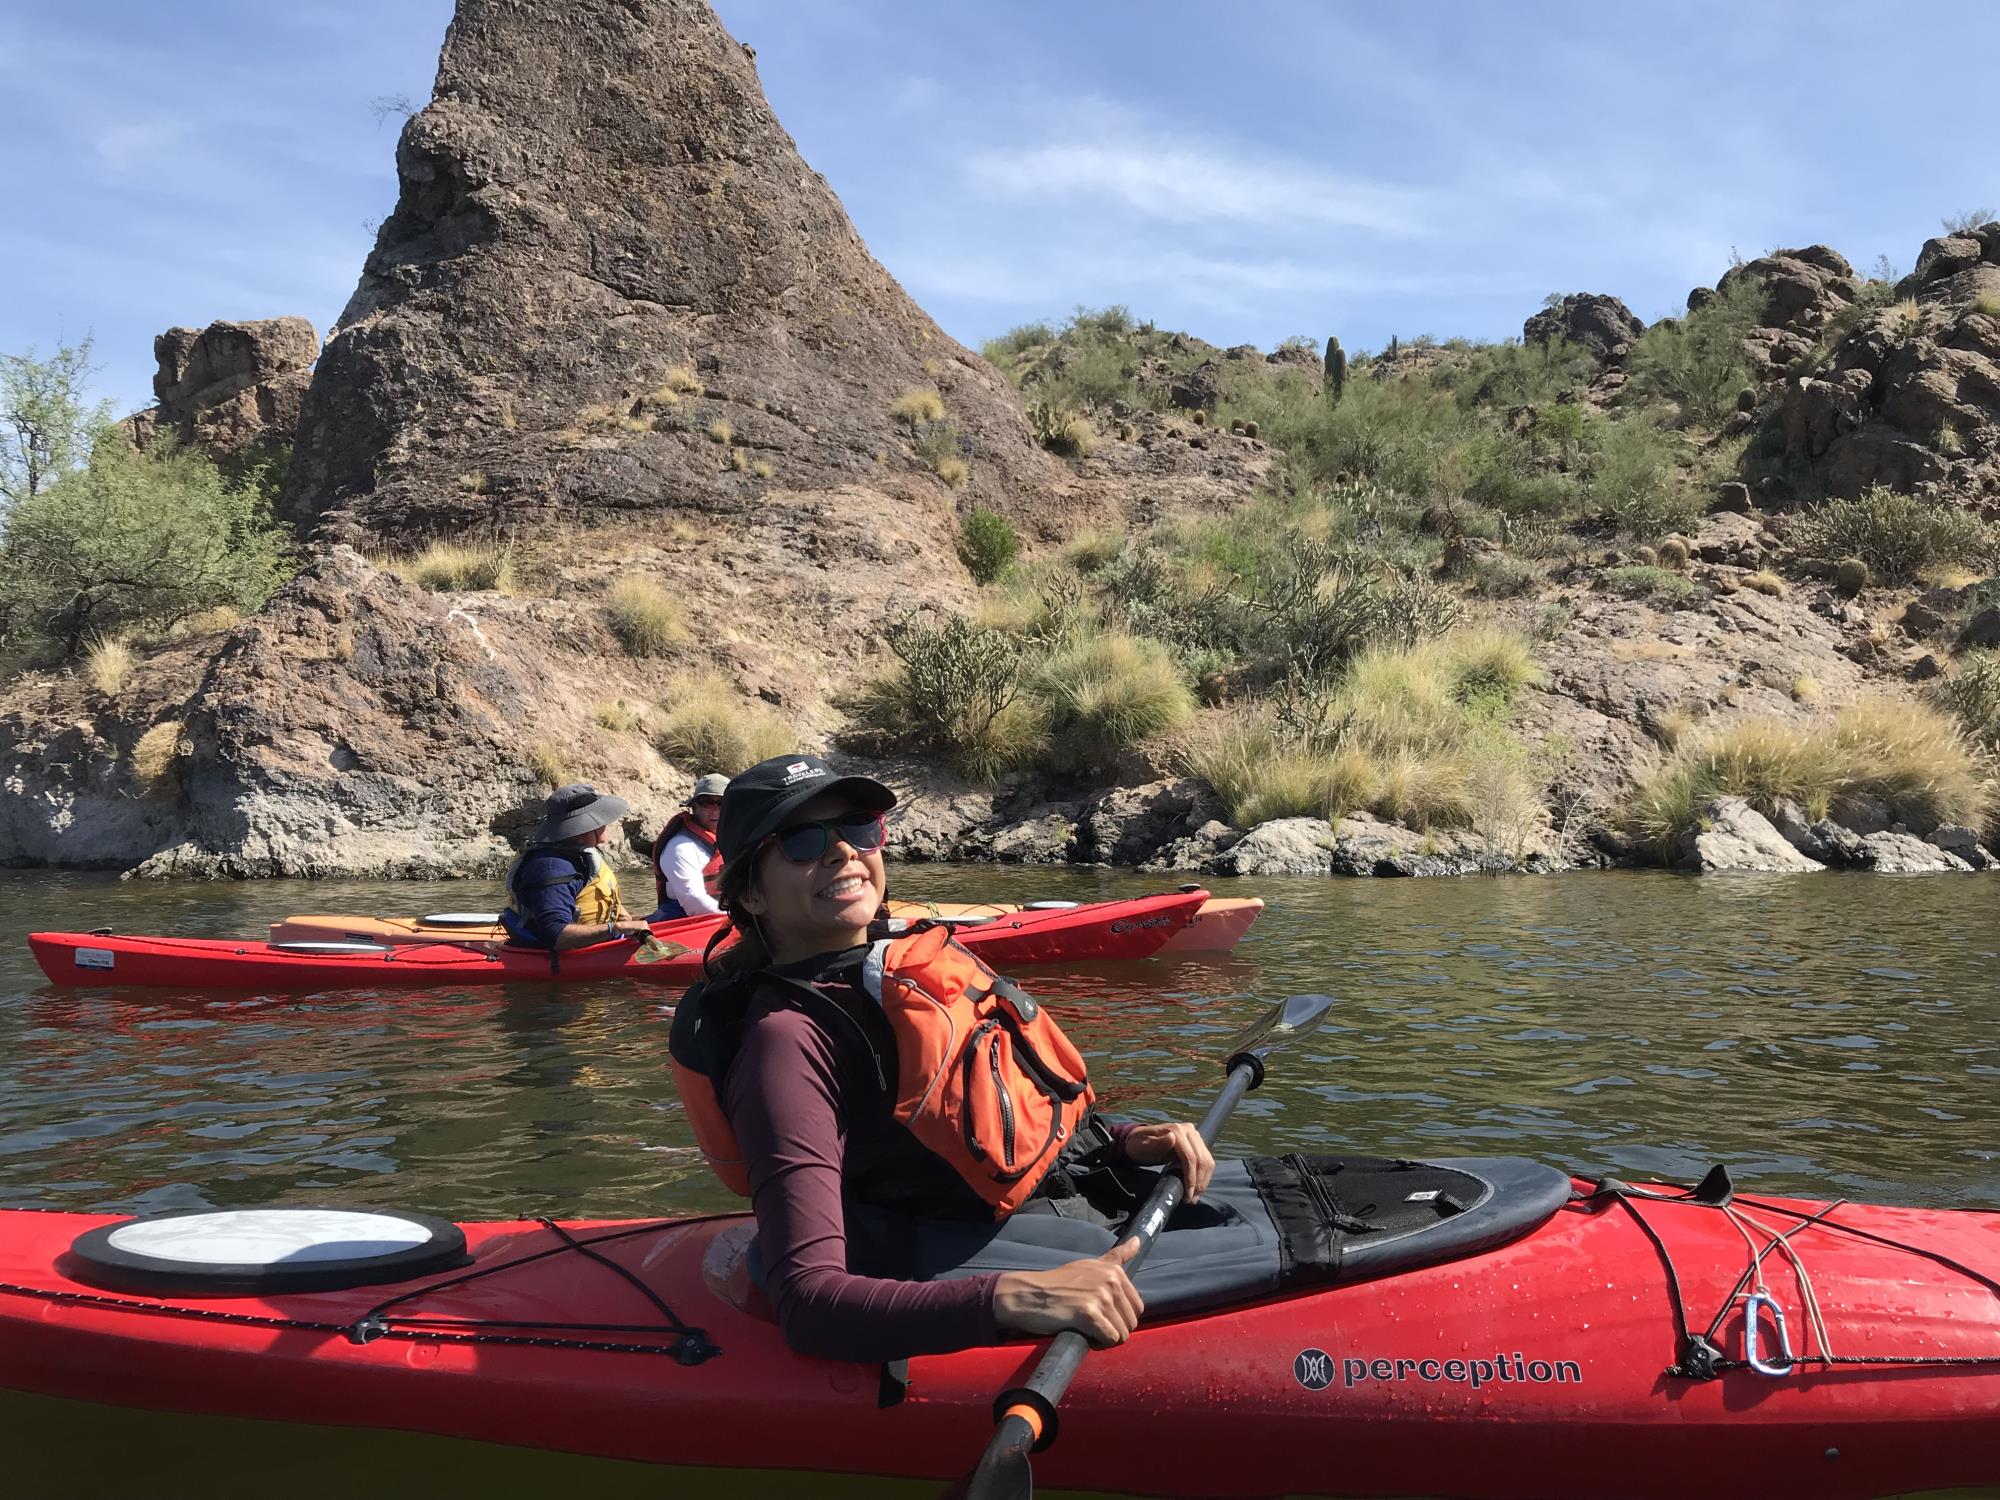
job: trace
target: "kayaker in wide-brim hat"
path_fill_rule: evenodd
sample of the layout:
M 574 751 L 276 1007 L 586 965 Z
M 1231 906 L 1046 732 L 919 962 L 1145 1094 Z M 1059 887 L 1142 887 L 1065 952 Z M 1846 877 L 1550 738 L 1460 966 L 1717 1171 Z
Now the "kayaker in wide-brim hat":
M 731 780 L 721 809 L 719 894 L 733 940 L 713 953 L 713 973 L 677 1006 L 670 1043 L 676 1083 L 698 1143 L 724 1182 L 753 1200 L 761 1274 L 786 1339 L 796 1351 L 839 1360 L 889 1360 L 1077 1329 L 1098 1343 L 1121 1343 L 1135 1327 L 1143 1302 L 1122 1268 L 1132 1244 L 1049 1268 L 928 1280 L 898 1261 L 878 1215 L 994 1223 L 1042 1197 L 1064 1201 L 1063 1215 L 1097 1214 L 1077 1185 L 1093 1173 L 1109 1183 L 1125 1165 L 1180 1165 L 1192 1202 L 1209 1184 L 1214 1161 L 1192 1123 L 1105 1126 L 1093 1115 L 1081 1058 L 1042 1007 L 934 928 L 893 936 L 872 928 L 887 890 L 883 854 L 894 793 L 873 777 L 840 774 L 819 757 L 797 753 L 763 762 Z M 909 1069 L 929 1062 L 954 1079 L 994 1080 L 982 1113 L 958 1088 L 908 1089 Z M 967 1025 L 952 1009 L 991 1003 L 1005 995 L 1013 1046 L 999 1047 L 996 1022 Z M 1054 1099 L 1057 1112 L 1029 1134 L 1024 1113 Z M 995 1174 L 993 1157 L 1020 1150 L 1020 1173 Z M 1121 1202 L 1101 1211 L 1103 1224 L 1132 1210 Z M 903 1003 L 911 994 L 939 996 L 937 1005 Z
M 513 944 L 558 951 L 621 938 L 642 938 L 651 934 L 648 923 L 631 918 L 622 906 L 617 878 L 600 849 L 628 811 L 628 803 L 585 782 L 558 787 L 547 800 L 543 819 L 506 875 L 508 902 L 500 917 Z

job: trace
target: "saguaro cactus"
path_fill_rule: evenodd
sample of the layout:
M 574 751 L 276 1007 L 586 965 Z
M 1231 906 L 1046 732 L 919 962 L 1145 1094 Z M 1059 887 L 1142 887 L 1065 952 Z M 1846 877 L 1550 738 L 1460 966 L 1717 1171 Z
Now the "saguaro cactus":
M 1337 337 L 1330 336 L 1327 342 L 1324 360 L 1324 395 L 1328 405 L 1337 405 L 1343 396 L 1347 375 L 1347 359 Z

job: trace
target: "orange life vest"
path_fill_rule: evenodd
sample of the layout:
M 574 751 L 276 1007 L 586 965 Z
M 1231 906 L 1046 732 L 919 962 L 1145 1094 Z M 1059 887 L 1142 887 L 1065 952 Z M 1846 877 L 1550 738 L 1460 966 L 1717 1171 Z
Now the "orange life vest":
M 710 857 L 703 869 L 703 884 L 712 898 L 717 895 L 717 879 L 723 863 L 715 834 L 694 821 L 687 810 L 674 814 L 655 840 L 651 850 L 651 861 L 655 880 L 658 906 L 665 907 L 670 899 L 661 859 L 669 841 L 678 833 L 685 832 L 709 849 Z
M 1038 1002 L 953 940 L 948 927 L 924 927 L 906 936 L 874 942 L 860 966 L 860 985 L 882 1008 L 896 1043 L 896 1076 L 889 1081 L 895 1119 L 956 1171 L 1002 1220 L 1031 1198 L 1087 1116 L 1094 1098 L 1082 1056 Z M 750 1195 L 748 1168 L 717 1091 L 726 1063 L 696 1046 L 707 987 L 698 985 L 682 999 L 673 1033 L 673 1075 L 698 1145 L 722 1181 L 739 1195 Z

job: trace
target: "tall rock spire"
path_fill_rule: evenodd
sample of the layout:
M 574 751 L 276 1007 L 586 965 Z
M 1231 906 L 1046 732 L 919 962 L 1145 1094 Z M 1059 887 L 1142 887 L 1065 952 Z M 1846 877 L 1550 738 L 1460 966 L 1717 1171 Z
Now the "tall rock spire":
M 461 0 L 444 44 L 433 101 L 407 122 L 396 152 L 402 190 L 320 363 L 301 421 L 284 510 L 299 526 L 350 541 L 439 534 L 490 524 L 517 536 L 598 514 L 655 508 L 734 513 L 770 492 L 865 488 L 930 502 L 975 500 L 1020 512 L 1049 501 L 1066 476 L 1033 443 L 1005 382 L 938 329 L 865 249 L 827 182 L 805 164 L 764 98 L 749 51 L 730 38 L 704 0 Z M 915 406 L 892 416 L 898 398 L 928 388 L 942 397 L 942 420 Z

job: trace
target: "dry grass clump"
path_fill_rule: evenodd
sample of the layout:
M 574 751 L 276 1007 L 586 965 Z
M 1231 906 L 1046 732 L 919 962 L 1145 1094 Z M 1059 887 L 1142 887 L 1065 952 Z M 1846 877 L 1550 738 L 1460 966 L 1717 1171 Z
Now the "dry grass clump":
M 1790 683 L 1790 695 L 1795 702 L 1810 706 L 1819 704 L 1823 695 L 1821 686 L 1817 679 L 1810 674 L 1799 674 Z
M 726 445 L 732 442 L 734 435 L 733 425 L 726 418 L 713 420 L 706 429 L 707 436 L 717 444 Z
M 1047 657 L 1036 674 L 1031 688 L 1046 708 L 1051 721 L 1052 751 L 1081 765 L 1104 765 L 1124 747 L 1186 725 L 1194 718 L 1194 698 L 1179 666 L 1163 644 L 1148 638 L 1106 632 L 1083 636 Z
M 682 396 L 699 393 L 704 390 L 704 384 L 691 366 L 683 364 L 671 367 L 664 373 L 661 383 L 652 393 L 652 399 L 662 405 L 672 405 L 679 401 Z
M 569 783 L 574 779 L 572 767 L 564 752 L 550 741 L 539 741 L 527 748 L 527 764 L 539 780 L 551 790 Z
M 965 460 L 955 454 L 939 456 L 931 461 L 931 469 L 948 488 L 955 489 L 962 487 L 969 477 L 969 468 Z
M 389 561 L 386 566 L 408 581 L 432 592 L 511 592 L 515 580 L 512 548 L 499 543 L 453 543 L 440 541 L 431 543 L 422 553 Z
M 644 722 L 644 709 L 632 706 L 624 698 L 598 704 L 593 711 L 593 720 L 600 727 L 612 733 L 626 733 L 638 727 Z
M 891 404 L 889 412 L 892 417 L 907 422 L 913 427 L 942 421 L 947 410 L 940 392 L 933 388 L 919 387 L 908 390 Z
M 661 586 L 643 578 L 622 578 L 609 593 L 605 608 L 610 628 L 631 655 L 645 657 L 663 655 L 687 640 L 689 634 L 678 604 Z
M 124 635 L 98 638 L 88 649 L 83 666 L 83 676 L 96 691 L 108 697 L 116 697 L 128 683 L 137 661 Z
M 797 735 L 788 723 L 760 704 L 742 699 L 725 679 L 711 673 L 679 680 L 659 704 L 653 720 L 653 742 L 661 755 L 676 765 L 734 775 L 760 761 L 797 747 Z
M 1787 594 L 1787 588 L 1783 580 L 1776 574 L 1768 570 L 1762 570 L 1741 579 L 1742 586 L 1768 596 L 1783 599 Z
M 1803 723 L 1762 717 L 1743 718 L 1686 735 L 1663 765 L 1634 788 L 1625 805 L 1629 825 L 1665 849 L 1699 821 L 1702 809 L 1718 796 L 1740 796 L 1768 815 L 1783 799 L 1799 803 L 1811 818 L 1824 817 L 1842 797 L 1871 796 L 1888 800 L 1909 816 L 1928 814 L 1940 821 L 1978 826 L 1993 804 L 1989 767 L 1950 715 L 1926 704 L 1880 698 L 1861 700 L 1829 720 Z
M 751 471 L 754 477 L 760 480 L 768 481 L 772 479 L 774 472 L 773 466 L 768 460 L 760 459 L 751 464 Z
M 1527 752 L 1502 726 L 1515 695 L 1544 677 L 1525 641 L 1502 631 L 1464 629 L 1408 649 L 1374 648 L 1357 655 L 1333 696 L 1316 706 L 1319 722 L 1314 728 L 1283 722 L 1275 709 L 1257 705 L 1214 718 L 1186 756 L 1190 771 L 1213 787 L 1240 827 L 1277 817 L 1308 815 L 1334 819 L 1360 808 L 1419 829 L 1468 826 L 1511 850 L 1524 847 L 1545 817 Z
M 728 468 L 735 472 L 748 472 L 750 464 L 746 451 L 738 446 L 730 450 L 728 461 Z
M 146 795 L 158 793 L 166 787 L 175 763 L 184 751 L 181 722 L 168 719 L 152 726 L 139 737 L 131 752 L 131 766 L 135 780 Z
M 2000 293 L 1992 290 L 1983 290 L 1974 299 L 1971 310 L 1978 314 L 1991 317 L 2000 317 Z

